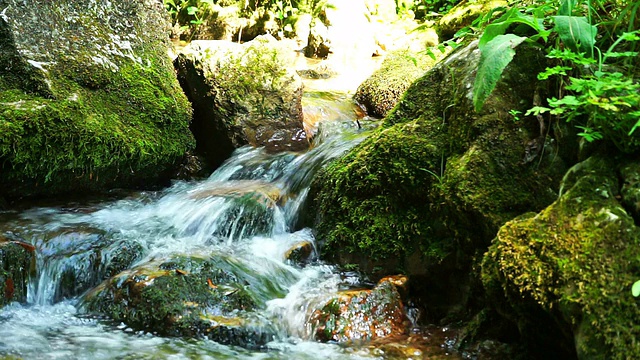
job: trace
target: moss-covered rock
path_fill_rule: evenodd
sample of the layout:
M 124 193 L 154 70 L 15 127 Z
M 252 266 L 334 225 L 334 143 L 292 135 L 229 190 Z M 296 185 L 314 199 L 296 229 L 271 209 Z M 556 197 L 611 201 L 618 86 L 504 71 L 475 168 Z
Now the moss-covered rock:
M 263 36 L 243 45 L 220 41 L 193 41 L 175 61 L 180 81 L 194 107 L 194 118 L 192 129 L 197 141 L 197 148 L 214 167 L 222 163 L 235 148 L 247 144 L 266 147 L 269 152 L 304 150 L 310 145 L 304 128 L 301 100 L 302 92 L 302 82 L 291 66 L 288 49 L 277 44 L 272 36 Z
M 619 186 L 616 170 L 608 160 L 599 156 L 594 156 L 575 166 L 567 175 L 563 183 L 563 190 L 558 200 L 538 214 L 528 214 L 509 222 L 502 227 L 482 263 L 482 278 L 492 304 L 506 317 L 517 324 L 523 339 L 529 346 L 531 354 L 543 356 L 547 351 L 566 356 L 576 356 L 581 359 L 630 359 L 640 357 L 640 305 L 631 295 L 630 289 L 640 273 L 640 231 L 617 199 Z
M 154 1 L 129 2 L 125 1 L 98 2 L 86 0 L 26 3 L 14 0 L 1 0 L 0 7 L 4 10 L 0 22 L 0 78 L 0 181 L 3 185 L 0 196 L 12 197 L 98 189 L 149 183 L 163 179 L 167 170 L 171 169 L 195 143 L 188 129 L 191 113 L 190 106 L 177 81 L 168 56 L 167 23 L 161 3 Z
M 403 286 L 406 282 L 406 277 L 399 276 L 382 279 L 372 290 L 366 290 L 344 291 L 337 297 L 330 300 L 319 310 L 312 315 L 310 321 L 314 331 L 314 335 L 316 339 L 324 342 L 329 341 L 345 342 L 380 339 L 397 337 L 404 334 L 408 331 L 408 323 L 404 306 L 399 292 L 396 286 Z
M 447 40 L 452 38 L 456 32 L 467 26 L 471 25 L 472 22 L 481 15 L 487 13 L 493 9 L 499 7 L 503 7 L 507 6 L 507 1 L 501 0 L 463 0 L 448 11 L 445 15 L 441 17 L 437 24 L 437 31 L 441 40 Z
M 21 302 L 25 302 L 27 297 L 27 286 L 32 268 L 35 260 L 34 247 L 31 245 L 17 241 L 10 241 L 0 234 L 0 307 L 14 301 Z
M 223 254 L 208 257 L 186 256 L 174 256 L 168 260 L 157 260 L 143 264 L 121 273 L 92 290 L 84 299 L 82 308 L 90 313 L 106 315 L 115 321 L 122 322 L 135 329 L 152 332 L 167 336 L 205 336 L 222 343 L 253 347 L 262 345 L 271 339 L 274 330 L 253 310 L 263 308 L 267 300 L 285 295 L 283 286 L 274 279 L 257 275 L 245 268 L 238 260 Z
M 425 54 L 412 52 L 404 50 L 401 50 L 388 54 L 380 68 L 374 72 L 371 76 L 360 85 L 355 93 L 354 98 L 358 103 L 365 107 L 369 115 L 377 117 L 385 117 L 390 110 L 394 107 L 404 93 L 413 82 L 427 71 L 430 67 L 434 65 L 435 61 Z
M 538 121 L 531 119 L 516 123 L 507 112 L 511 109 L 526 109 L 533 99 L 535 79 L 532 69 L 543 66 L 543 54 L 532 48 L 522 48 L 480 114 L 473 110 L 470 93 L 479 56 L 474 43 L 444 59 L 411 85 L 396 107 L 386 118 L 382 127 L 362 143 L 319 174 L 310 191 L 311 207 L 307 214 L 313 218 L 323 257 L 341 263 L 359 264 L 363 270 L 381 275 L 402 271 L 421 279 L 413 282 L 426 289 L 421 295 L 435 316 L 442 315 L 469 295 L 469 275 L 473 258 L 485 250 L 501 225 L 515 216 L 530 210 L 541 210 L 555 199 L 558 184 L 564 171 L 564 164 L 547 149 L 542 158 L 531 161 L 524 159 L 528 143 L 539 137 Z

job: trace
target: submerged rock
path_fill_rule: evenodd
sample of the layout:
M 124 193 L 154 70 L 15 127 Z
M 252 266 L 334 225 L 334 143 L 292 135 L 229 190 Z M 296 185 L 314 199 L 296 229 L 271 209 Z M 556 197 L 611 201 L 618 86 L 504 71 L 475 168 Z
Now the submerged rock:
M 274 38 L 270 36 L 263 36 L 243 45 L 220 41 L 193 41 L 175 61 L 179 79 L 194 107 L 194 119 L 191 127 L 197 142 L 197 148 L 213 167 L 220 165 L 235 149 L 243 145 L 264 146 L 271 152 L 304 150 L 310 145 L 304 128 L 301 99 L 302 93 L 302 81 L 293 69 L 288 57 L 289 49 L 278 46 Z
M 369 341 L 402 335 L 407 332 L 407 318 L 400 294 L 395 286 L 403 286 L 406 279 L 390 277 L 381 280 L 372 290 L 364 290 L 344 291 L 337 297 L 329 301 L 324 307 L 313 314 L 310 321 L 314 330 L 315 338 L 324 342 L 328 341 L 347 342 L 363 340 Z
M 301 242 L 294 244 L 289 250 L 285 252 L 285 259 L 295 264 L 303 265 L 309 261 L 314 253 L 315 253 L 315 249 L 313 245 L 310 241 L 301 241 Z
M 34 263 L 35 259 L 35 249 L 32 245 L 18 241 L 11 241 L 0 234 L 0 307 L 14 301 L 19 302 L 25 302 L 27 295 L 27 286 Z
M 619 186 L 614 167 L 604 157 L 594 156 L 572 168 L 565 178 L 561 195 L 555 202 L 538 214 L 530 213 L 507 223 L 502 227 L 482 263 L 482 279 L 492 305 L 504 316 L 518 326 L 524 342 L 528 344 L 532 355 L 544 356 L 552 352 L 559 357 L 576 356 L 581 359 L 630 359 L 640 357 L 640 345 L 638 327 L 640 323 L 640 304 L 631 294 L 631 285 L 639 279 L 640 261 L 640 231 L 632 219 L 617 200 Z
M 214 255 L 210 257 L 176 256 L 169 260 L 148 262 L 121 273 L 92 290 L 84 299 L 83 309 L 93 314 L 103 314 L 118 322 L 123 322 L 134 329 L 156 333 L 165 336 L 182 336 L 186 337 L 205 336 L 218 342 L 249 347 L 261 346 L 271 339 L 274 329 L 254 311 L 264 307 L 266 300 L 275 297 L 284 296 L 284 291 L 277 279 L 262 278 L 245 269 L 237 260 L 225 255 Z
M 41 254 L 42 262 L 40 272 L 40 286 L 51 286 L 52 297 L 49 301 L 58 302 L 64 299 L 75 298 L 107 279 L 126 269 L 142 256 L 144 248 L 138 243 L 131 240 L 117 240 L 102 230 L 85 227 L 63 228 L 43 239 L 42 244 L 38 244 Z
M 27 2 L 14 0 L 0 0 L 0 35 L 0 151 L 0 181 L 3 185 L 0 195 L 9 198 L 83 191 L 152 183 L 166 178 L 168 173 L 194 143 L 188 127 L 191 116 L 191 108 L 178 83 L 168 55 L 168 22 L 161 2 L 153 1 L 80 1 L 72 0 Z
M 535 90 L 535 68 L 544 68 L 544 55 L 535 49 L 523 47 L 506 70 L 506 74 L 480 113 L 474 112 L 470 96 L 479 59 L 476 43 L 472 43 L 448 56 L 411 85 L 398 104 L 385 119 L 383 126 L 342 158 L 332 163 L 317 176 L 310 191 L 311 206 L 306 211 L 307 222 L 315 224 L 323 258 L 343 264 L 359 264 L 362 270 L 378 276 L 402 271 L 416 278 L 412 286 L 432 317 L 438 318 L 452 311 L 466 312 L 464 303 L 470 299 L 474 278 L 471 269 L 476 253 L 485 250 L 502 224 L 525 211 L 542 209 L 555 199 L 559 181 L 564 171 L 563 161 L 548 151 L 534 162 L 524 161 L 527 144 L 540 136 L 538 122 L 531 118 L 515 123 L 507 112 L 512 109 L 526 110 L 531 104 Z

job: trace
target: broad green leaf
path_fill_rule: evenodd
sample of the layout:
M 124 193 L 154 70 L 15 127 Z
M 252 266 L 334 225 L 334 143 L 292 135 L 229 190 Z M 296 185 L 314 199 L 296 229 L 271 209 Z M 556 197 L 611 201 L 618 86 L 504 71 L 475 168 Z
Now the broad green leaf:
M 515 48 L 527 38 L 511 34 L 505 34 L 496 37 L 487 43 L 481 51 L 481 57 L 473 89 L 473 102 L 476 111 L 480 111 L 484 103 L 494 89 L 502 74 L 507 65 L 511 62 L 515 54 Z
M 635 298 L 636 297 L 640 296 L 640 280 L 634 283 L 632 287 L 632 294 Z
M 545 31 L 543 24 L 542 19 L 537 19 L 532 16 L 520 13 L 519 8 L 512 8 L 496 21 L 486 27 L 478 45 L 481 50 L 489 41 L 490 41 L 496 37 L 504 34 L 509 26 L 516 23 L 527 25 L 538 32 L 538 34 L 546 40 L 548 36 L 548 32 Z
M 587 18 L 574 16 L 555 16 L 553 17 L 555 24 L 554 29 L 559 35 L 564 44 L 572 50 L 581 53 L 586 53 L 588 57 L 593 57 L 593 49 L 597 32 L 597 28 L 589 24 Z

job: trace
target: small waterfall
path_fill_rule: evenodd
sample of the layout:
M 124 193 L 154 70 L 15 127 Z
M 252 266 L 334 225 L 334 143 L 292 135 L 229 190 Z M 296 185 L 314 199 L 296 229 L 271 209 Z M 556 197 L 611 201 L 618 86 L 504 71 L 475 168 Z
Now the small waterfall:
M 347 284 L 359 280 L 342 277 L 332 266 L 314 262 L 302 268 L 287 261 L 285 254 L 295 245 L 308 242 L 313 250 L 316 246 L 311 229 L 297 229 L 298 218 L 315 174 L 330 161 L 364 139 L 367 133 L 359 131 L 351 118 L 322 123 L 311 150 L 304 153 L 267 154 L 264 150 L 248 147 L 241 148 L 206 180 L 195 182 L 179 181 L 161 192 L 141 192 L 113 201 L 63 207 L 33 208 L 0 221 L 0 229 L 32 243 L 37 249 L 37 273 L 28 286 L 28 306 L 12 305 L 0 310 L 0 353 L 32 357 L 39 352 L 48 352 L 67 346 L 71 350 L 58 352 L 67 356 L 79 356 L 85 346 L 101 348 L 102 353 L 93 358 L 134 357 L 145 353 L 136 344 L 179 348 L 183 354 L 185 345 L 176 340 L 162 340 L 128 331 L 126 325 L 113 329 L 95 320 L 76 317 L 75 305 L 78 298 L 107 279 L 138 264 L 157 263 L 179 254 L 204 256 L 211 254 L 224 257 L 248 279 L 264 307 L 261 315 L 272 324 L 279 340 L 268 346 L 287 352 L 301 352 L 298 357 L 303 358 L 311 345 L 316 353 L 326 353 L 326 358 L 340 358 L 339 352 L 327 345 L 299 343 L 303 340 L 313 340 L 306 323 L 310 313 Z M 26 337 L 40 338 L 42 342 L 29 348 L 16 345 L 25 341 Z M 108 343 L 97 345 L 95 338 L 102 333 Z M 72 333 L 77 338 L 60 345 L 59 339 L 66 339 Z M 225 354 L 230 350 L 226 349 L 208 350 L 216 354 Z M 49 329 L 41 328 L 45 318 L 51 322 Z M 125 329 L 124 336 L 113 333 Z M 253 357 L 249 351 L 240 357 Z

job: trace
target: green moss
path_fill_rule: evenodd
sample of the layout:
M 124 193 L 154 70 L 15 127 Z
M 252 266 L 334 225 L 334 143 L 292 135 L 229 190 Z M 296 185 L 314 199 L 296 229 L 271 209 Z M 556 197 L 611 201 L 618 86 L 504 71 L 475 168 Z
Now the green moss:
M 225 255 L 215 255 L 210 257 L 186 256 L 174 256 L 169 260 L 146 263 L 121 273 L 105 282 L 84 297 L 82 308 L 88 312 L 106 315 L 115 321 L 125 323 L 135 329 L 171 336 L 206 336 L 221 343 L 248 345 L 266 342 L 271 330 L 264 327 L 264 334 L 257 330 L 266 325 L 253 312 L 266 306 L 266 300 L 285 296 L 284 288 L 297 280 L 291 274 L 272 272 L 280 283 L 265 275 L 257 274 L 236 259 Z
M 359 86 L 354 97 L 356 101 L 365 107 L 371 116 L 384 117 L 396 104 L 408 87 L 430 67 L 436 62 L 424 53 L 415 53 L 404 50 L 395 52 L 389 54 L 382 64 L 380 69 L 376 71 L 366 80 Z
M 323 249 L 325 256 L 336 252 L 336 247 L 355 254 L 360 254 L 376 259 L 404 256 L 421 248 L 428 257 L 439 260 L 446 255 L 447 243 L 430 237 L 432 223 L 422 217 L 428 211 L 430 193 L 433 185 L 438 183 L 436 175 L 439 171 L 440 153 L 428 137 L 430 127 L 421 120 L 384 129 L 371 136 L 343 158 L 331 164 L 315 181 L 322 186 L 317 200 L 320 204 L 320 215 L 328 221 L 320 222 L 316 231 L 325 242 Z
M 507 6 L 507 2 L 502 0 L 465 0 L 461 1 L 447 12 L 439 21 L 437 25 L 438 34 L 441 40 L 447 40 L 452 38 L 456 32 L 467 26 L 471 25 L 473 21 L 481 15 L 487 13 L 494 8 Z
M 325 256 L 344 263 L 361 263 L 363 258 L 392 262 L 386 271 L 391 271 L 394 266 L 412 266 L 416 269 L 438 263 L 451 254 L 460 258 L 460 264 L 468 263 L 478 248 L 484 249 L 504 222 L 530 209 L 540 209 L 552 202 L 564 167 L 559 158 L 547 155 L 536 164 L 524 162 L 525 145 L 532 137 L 532 133 L 525 123 L 514 123 L 507 114 L 508 109 L 521 107 L 528 102 L 517 94 L 533 93 L 530 68 L 540 54 L 534 50 L 522 53 L 508 71 L 509 75 L 499 85 L 482 113 L 475 113 L 470 103 L 467 84 L 473 83 L 474 53 L 472 47 L 460 50 L 449 59 L 439 63 L 411 85 L 398 104 L 385 119 L 383 127 L 320 174 L 314 183 L 311 195 L 315 208 L 318 239 L 325 242 L 322 252 Z
M 18 186 L 8 190 L 7 195 L 14 196 L 32 193 L 53 193 L 68 189 L 71 181 L 76 189 L 98 189 L 117 183 L 125 185 L 134 179 L 158 177 L 155 172 L 169 167 L 194 145 L 188 127 L 190 116 L 188 105 L 184 96 L 169 97 L 171 93 L 178 94 L 178 88 L 168 88 L 173 81 L 168 73 L 152 66 L 146 68 L 132 64 L 121 67 L 119 73 L 111 73 L 108 82 L 102 81 L 100 90 L 80 86 L 70 79 L 59 87 L 66 99 L 54 100 L 27 94 L 18 90 L 8 90 L 0 93 L 0 125 L 3 135 L 0 139 L 0 157 L 3 161 L 2 181 L 14 184 L 26 182 L 26 186 Z M 63 78 L 71 78 L 75 72 L 71 69 Z M 34 189 L 27 188 L 36 185 Z
M 507 302 L 498 306 L 520 325 L 523 337 L 536 336 L 530 332 L 546 320 L 575 339 L 577 355 L 581 358 L 600 358 L 623 359 L 636 358 L 640 353 L 640 343 L 636 337 L 640 332 L 640 307 L 629 291 L 640 271 L 640 232 L 631 218 L 617 202 L 618 181 L 609 161 L 592 158 L 567 175 L 564 186 L 565 191 L 558 200 L 538 215 L 530 215 L 511 221 L 501 228 L 483 262 L 483 281 L 496 304 L 500 304 L 500 299 L 506 296 Z M 538 318 L 534 317 L 537 308 L 544 313 Z
M 201 316 L 209 312 L 234 317 L 231 312 L 253 309 L 256 305 L 245 286 L 234 273 L 219 267 L 223 262 L 190 257 L 177 259 L 159 264 L 150 264 L 124 272 L 102 285 L 88 296 L 86 304 L 88 310 L 109 315 L 114 321 L 122 321 L 137 329 L 157 332 L 163 335 L 193 336 L 202 329 L 196 325 L 200 322 Z

